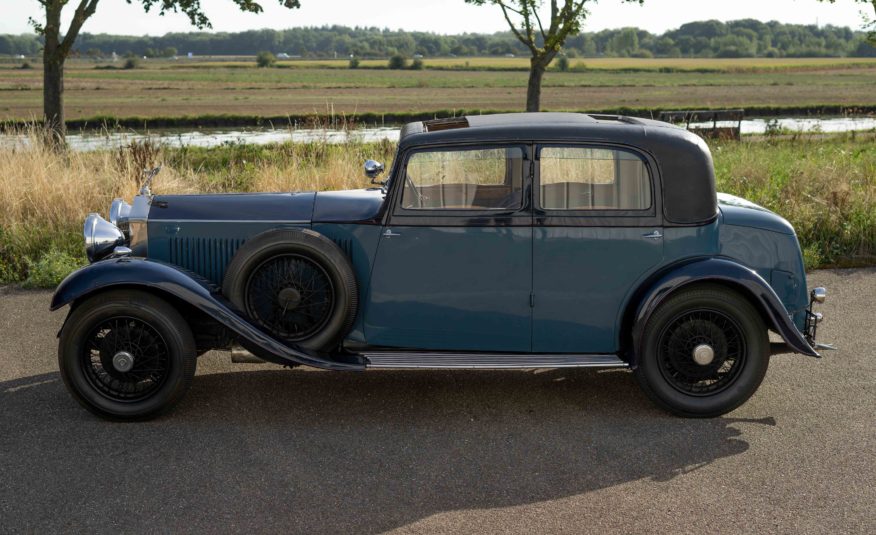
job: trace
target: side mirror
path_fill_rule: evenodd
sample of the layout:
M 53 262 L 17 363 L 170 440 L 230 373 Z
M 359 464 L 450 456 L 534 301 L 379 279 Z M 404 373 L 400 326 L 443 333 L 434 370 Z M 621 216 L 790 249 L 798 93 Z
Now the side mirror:
M 364 167 L 365 175 L 370 178 L 372 183 L 379 184 L 383 184 L 383 182 L 375 180 L 384 170 L 384 164 L 370 159 L 365 161 Z

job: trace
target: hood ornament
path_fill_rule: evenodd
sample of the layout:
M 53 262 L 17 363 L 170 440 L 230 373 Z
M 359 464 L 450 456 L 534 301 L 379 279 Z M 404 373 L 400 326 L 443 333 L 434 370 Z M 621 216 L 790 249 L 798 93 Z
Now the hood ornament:
M 161 170 L 161 166 L 160 165 L 150 170 L 145 170 L 143 174 L 144 180 L 141 187 L 139 191 L 139 195 L 150 196 L 152 195 L 151 190 L 151 184 L 154 178 Z

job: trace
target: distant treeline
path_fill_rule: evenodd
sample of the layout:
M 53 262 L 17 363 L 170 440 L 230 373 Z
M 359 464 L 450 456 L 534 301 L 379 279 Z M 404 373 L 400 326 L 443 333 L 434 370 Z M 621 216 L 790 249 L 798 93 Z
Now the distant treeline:
M 283 30 L 256 30 L 233 33 L 169 33 L 162 36 L 129 36 L 83 33 L 77 39 L 77 53 L 81 56 L 135 55 L 164 56 L 192 53 L 196 55 L 253 55 L 262 50 L 310 58 L 325 58 L 354 56 L 362 58 L 420 54 L 424 56 L 477 56 L 528 55 L 528 50 L 509 33 L 445 35 L 397 30 L 336 26 L 326 26 Z M 566 40 L 565 52 L 568 56 L 597 57 L 838 57 L 845 56 L 876 57 L 876 48 L 867 42 L 866 34 L 843 27 L 787 24 L 746 19 L 724 23 L 714 20 L 688 23 L 659 35 L 635 28 L 625 28 L 582 33 Z M 35 56 L 41 50 L 41 42 L 34 34 L 0 35 L 0 54 Z

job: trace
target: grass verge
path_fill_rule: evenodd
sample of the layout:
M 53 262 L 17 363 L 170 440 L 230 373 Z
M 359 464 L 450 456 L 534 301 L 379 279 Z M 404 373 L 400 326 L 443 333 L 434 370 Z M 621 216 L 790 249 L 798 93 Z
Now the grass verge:
M 34 287 L 52 287 L 72 269 L 85 263 L 81 233 L 82 220 L 88 212 L 106 212 L 113 197 L 131 198 L 136 192 L 139 170 L 161 162 L 165 166 L 153 189 L 165 193 L 320 190 L 345 189 L 367 186 L 360 164 L 368 157 L 391 163 L 396 145 L 390 142 L 333 144 L 326 142 L 261 146 L 231 144 L 214 148 L 169 149 L 145 143 L 114 151 L 61 154 L 43 146 L 32 135 L 27 144 L 0 150 L 0 283 L 22 283 Z M 808 267 L 869 265 L 876 263 L 876 134 L 851 134 L 838 136 L 792 136 L 780 139 L 711 142 L 719 190 L 744 197 L 779 213 L 796 227 Z

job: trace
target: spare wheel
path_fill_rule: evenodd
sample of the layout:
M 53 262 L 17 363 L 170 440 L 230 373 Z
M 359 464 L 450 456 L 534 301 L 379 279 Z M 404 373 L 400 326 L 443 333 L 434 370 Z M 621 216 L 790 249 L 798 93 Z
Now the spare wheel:
M 356 280 L 350 261 L 338 246 L 325 236 L 308 229 L 279 229 L 260 234 L 246 242 L 236 253 L 229 265 L 223 281 L 223 294 L 252 321 L 281 341 L 313 350 L 333 350 L 351 328 L 357 310 L 358 300 Z

